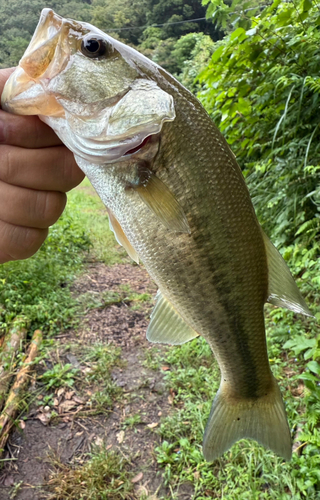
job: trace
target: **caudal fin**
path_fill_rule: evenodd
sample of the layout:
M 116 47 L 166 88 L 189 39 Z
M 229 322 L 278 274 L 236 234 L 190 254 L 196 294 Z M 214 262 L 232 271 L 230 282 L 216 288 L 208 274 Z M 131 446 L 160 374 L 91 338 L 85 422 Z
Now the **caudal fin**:
M 254 439 L 264 446 L 270 449 L 286 460 L 290 460 L 292 451 L 291 437 L 284 406 L 279 388 L 274 378 L 274 385 L 271 391 L 265 396 L 254 400 L 240 399 L 232 399 L 228 394 L 226 388 L 223 383 L 215 397 L 205 432 L 203 444 L 203 453 L 206 460 L 211 461 L 219 457 L 232 446 L 232 444 L 241 439 L 248 438 Z

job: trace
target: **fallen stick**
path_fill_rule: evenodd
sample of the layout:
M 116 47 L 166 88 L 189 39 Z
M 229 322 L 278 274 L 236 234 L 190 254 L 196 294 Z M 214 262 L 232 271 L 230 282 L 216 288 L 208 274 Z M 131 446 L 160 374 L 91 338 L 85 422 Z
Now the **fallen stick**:
M 0 455 L 1 455 L 8 438 L 10 431 L 14 424 L 14 420 L 19 410 L 20 403 L 25 390 L 28 384 L 29 374 L 31 370 L 31 365 L 37 354 L 42 341 L 42 334 L 41 330 L 36 330 L 33 335 L 26 357 L 21 368 L 17 374 L 15 381 L 9 393 L 5 407 L 0 417 Z
M 26 319 L 23 317 L 17 317 L 13 322 L 13 324 L 3 339 L 0 357 L 0 412 L 4 406 L 6 394 L 8 391 L 11 379 L 14 374 L 13 372 L 16 364 L 17 353 L 22 350 L 22 343 L 25 338 L 27 333 L 26 324 Z

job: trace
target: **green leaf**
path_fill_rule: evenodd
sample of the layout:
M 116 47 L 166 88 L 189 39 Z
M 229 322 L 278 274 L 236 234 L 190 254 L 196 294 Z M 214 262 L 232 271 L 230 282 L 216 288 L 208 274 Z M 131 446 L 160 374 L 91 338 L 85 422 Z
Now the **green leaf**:
M 257 29 L 255 26 L 254 28 L 250 28 L 252 29 L 246 31 L 246 35 L 248 36 L 252 36 L 256 34 L 257 33 Z
M 313 5 L 312 0 L 304 0 L 303 5 L 303 9 L 304 13 L 305 11 L 309 11 L 312 7 Z
M 297 355 L 303 351 L 310 348 L 315 348 L 316 346 L 316 339 L 308 339 L 302 336 L 299 336 L 287 341 L 283 346 L 284 349 L 292 349 L 296 356 Z
M 318 362 L 314 361 L 310 361 L 307 365 L 308 369 L 315 374 L 320 376 L 320 366 Z
M 241 35 L 245 34 L 245 30 L 242 28 L 240 27 L 236 29 L 230 36 L 230 40 L 234 40 L 238 38 Z
M 239 97 L 238 104 L 238 109 L 241 114 L 246 115 L 250 113 L 251 111 L 251 105 L 249 101 L 243 98 Z
M 211 59 L 213 63 L 214 62 L 217 62 L 221 56 L 221 54 L 222 54 L 224 50 L 224 46 L 220 46 L 213 54 Z

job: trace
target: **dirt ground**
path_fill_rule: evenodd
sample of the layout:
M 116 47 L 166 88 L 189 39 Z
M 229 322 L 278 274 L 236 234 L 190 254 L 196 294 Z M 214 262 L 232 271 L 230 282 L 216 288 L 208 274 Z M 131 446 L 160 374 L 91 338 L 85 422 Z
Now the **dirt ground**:
M 0 482 L 0 500 L 8 500 L 14 485 L 19 485 L 14 498 L 18 500 L 42 500 L 47 498 L 46 488 L 53 466 L 53 459 L 58 459 L 65 464 L 71 463 L 89 451 L 92 443 L 100 444 L 105 443 L 108 449 L 117 450 L 130 460 L 130 467 L 136 477 L 139 473 L 140 480 L 135 484 L 137 499 L 142 493 L 153 499 L 168 493 L 163 484 L 162 472 L 158 467 L 153 454 L 154 444 L 160 440 L 156 432 L 161 418 L 167 415 L 170 410 L 170 395 L 163 381 L 164 369 L 151 370 L 145 366 L 145 351 L 151 347 L 145 338 L 152 303 L 145 301 L 136 308 L 128 307 L 127 301 L 120 301 L 109 305 L 89 309 L 82 319 L 80 329 L 62 332 L 58 337 L 60 346 L 56 355 L 64 363 L 70 363 L 84 372 L 86 368 L 66 346 L 74 343 L 87 346 L 98 341 L 114 344 L 122 348 L 123 367 L 115 367 L 112 373 L 113 380 L 122 390 L 122 397 L 109 412 L 98 414 L 83 411 L 87 406 L 90 393 L 94 388 L 87 387 L 87 393 L 80 393 L 77 388 L 77 384 L 71 389 L 65 388 L 56 393 L 56 404 L 60 412 L 59 416 L 52 421 L 46 417 L 45 408 L 39 413 L 39 405 L 31 404 L 26 415 L 25 425 L 24 429 L 18 428 L 13 432 L 8 442 L 5 456 L 7 463 L 1 471 Z M 127 287 L 139 294 L 148 293 L 154 296 L 156 289 L 143 268 L 129 264 L 121 264 L 109 267 L 99 263 L 91 263 L 73 288 L 73 293 L 78 296 L 101 296 L 104 292 L 123 290 Z M 123 428 L 124 419 L 139 412 L 143 420 L 133 427 Z M 190 492 L 181 490 L 179 498 L 184 499 L 190 498 Z M 38 383 L 34 380 L 34 389 Z

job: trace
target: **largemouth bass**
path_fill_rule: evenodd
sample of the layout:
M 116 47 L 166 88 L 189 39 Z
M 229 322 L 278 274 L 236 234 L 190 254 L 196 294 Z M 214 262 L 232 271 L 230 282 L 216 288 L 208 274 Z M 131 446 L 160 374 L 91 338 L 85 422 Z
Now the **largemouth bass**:
M 2 108 L 10 112 L 27 115 L 36 114 L 53 129 L 74 155 L 78 164 L 88 177 L 107 208 L 111 225 L 118 241 L 124 246 L 134 261 L 141 260 L 159 288 L 147 335 L 150 341 L 181 345 L 201 334 L 210 345 L 221 369 L 221 384 L 214 400 L 204 436 L 203 453 L 207 460 L 216 459 L 240 438 L 252 438 L 286 459 L 291 458 L 291 436 L 279 387 L 270 369 L 266 344 L 263 307 L 266 301 L 310 316 L 309 311 L 283 259 L 264 233 L 258 222 L 240 169 L 226 142 L 196 98 L 167 72 L 133 49 L 112 38 L 89 24 L 62 18 L 49 9 L 45 9 L 28 48 L 15 71 L 7 82 L 2 98 Z

